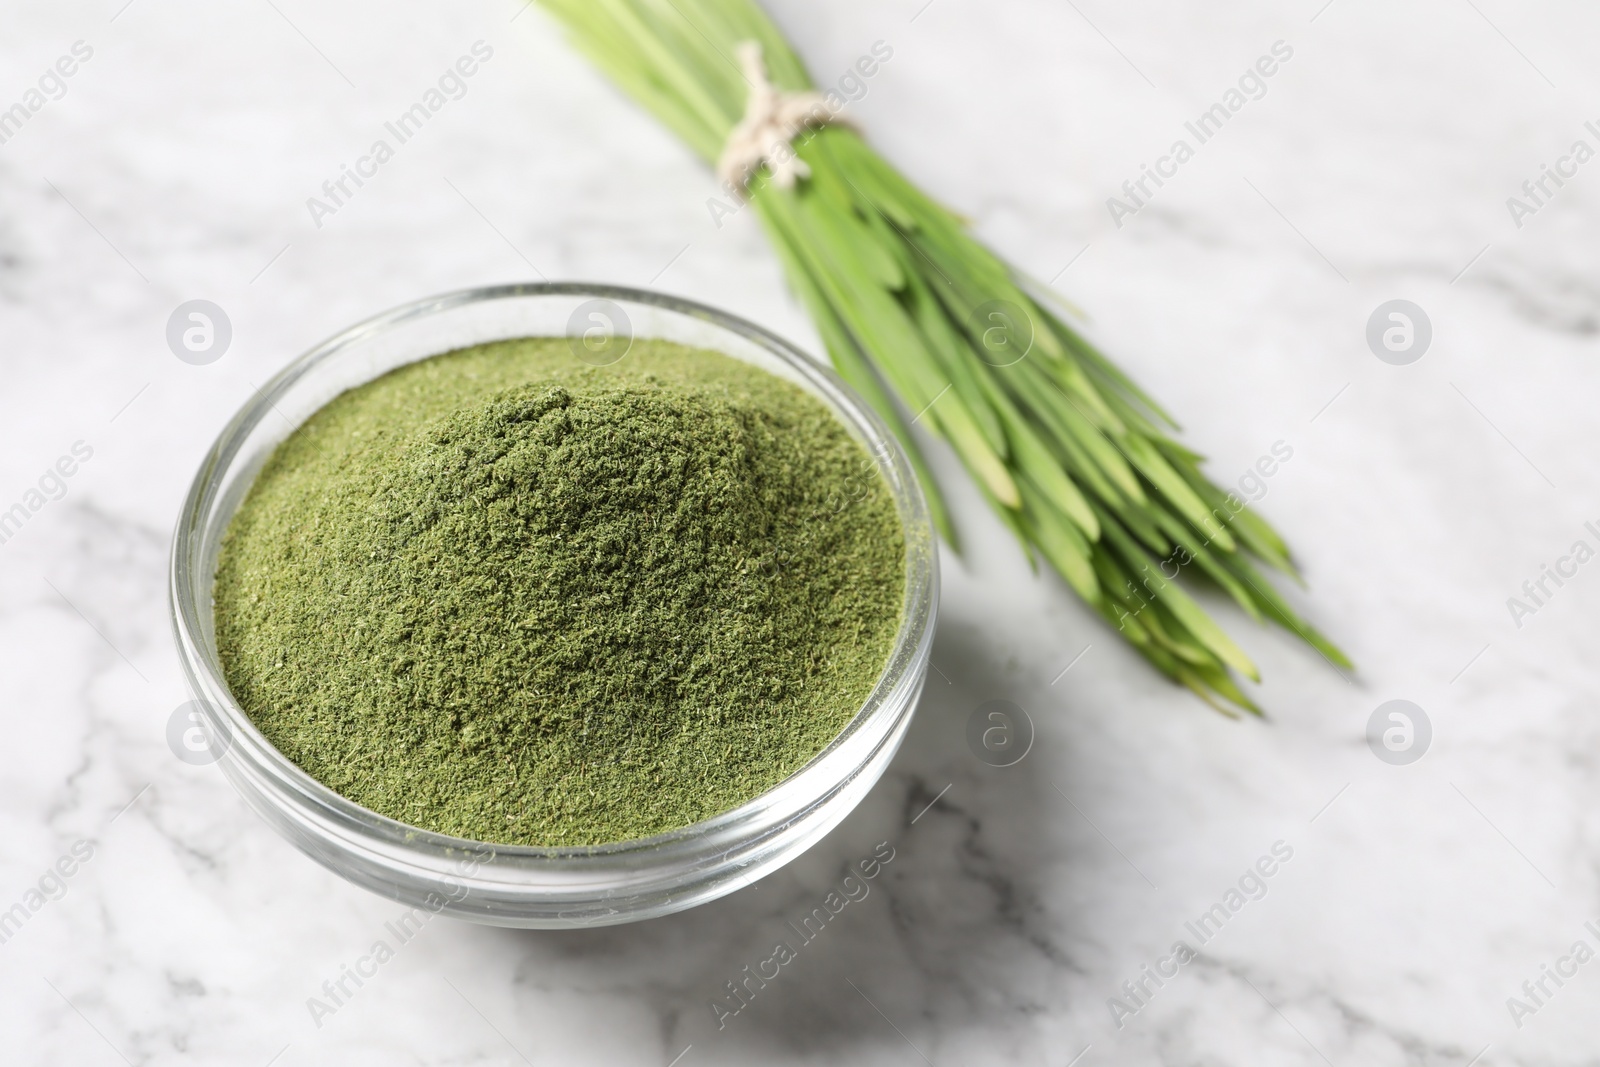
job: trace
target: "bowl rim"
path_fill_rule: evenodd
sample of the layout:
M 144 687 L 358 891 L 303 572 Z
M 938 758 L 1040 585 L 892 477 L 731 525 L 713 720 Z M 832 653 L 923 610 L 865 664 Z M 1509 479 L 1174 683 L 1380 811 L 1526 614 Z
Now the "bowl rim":
M 169 554 L 169 605 L 180 664 L 210 728 L 236 747 L 242 733 L 267 765 L 263 769 L 345 830 L 412 852 L 428 852 L 440 859 L 489 854 L 496 861 L 578 861 L 668 852 L 757 823 L 774 801 L 872 723 L 889 714 L 912 715 L 915 699 L 900 708 L 892 696 L 908 684 L 916 688 L 931 650 L 939 596 L 937 541 L 925 497 L 905 451 L 880 415 L 830 367 L 764 327 L 704 303 L 651 290 L 601 283 L 567 281 L 510 283 L 459 289 L 400 304 L 337 332 L 294 358 L 251 395 L 226 423 L 204 455 L 179 510 Z M 689 825 L 645 837 L 592 845 L 538 846 L 481 841 L 422 828 L 368 809 L 316 780 L 266 739 L 231 694 L 221 669 L 203 639 L 202 612 L 210 613 L 213 574 L 196 574 L 194 549 L 204 533 L 202 521 L 252 431 L 275 407 L 275 401 L 318 366 L 352 345 L 403 323 L 470 304 L 506 299 L 547 296 L 590 297 L 650 306 L 702 320 L 755 344 L 806 380 L 805 389 L 847 425 L 888 486 L 902 522 L 905 547 L 905 585 L 899 630 L 877 681 L 849 722 L 805 764 L 745 803 Z M 446 349 L 392 366 L 383 373 L 456 349 Z M 790 814 L 790 819 L 803 817 L 807 805 Z M 220 705 L 208 692 L 227 698 Z

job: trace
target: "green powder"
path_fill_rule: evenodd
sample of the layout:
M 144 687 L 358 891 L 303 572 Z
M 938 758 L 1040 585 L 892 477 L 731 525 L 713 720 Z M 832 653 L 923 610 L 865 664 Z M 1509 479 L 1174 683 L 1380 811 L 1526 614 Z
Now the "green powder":
M 597 369 L 575 359 L 564 339 L 526 339 L 461 350 L 404 367 L 333 399 L 280 445 L 262 469 L 223 539 L 214 592 L 217 643 L 230 691 L 268 740 L 307 773 L 356 803 L 414 826 L 493 843 L 574 846 L 626 840 L 682 827 L 754 799 L 806 764 L 848 724 L 884 670 L 899 626 L 904 585 L 904 536 L 891 495 L 863 448 L 818 400 L 775 375 L 719 354 L 638 339 L 621 364 Z

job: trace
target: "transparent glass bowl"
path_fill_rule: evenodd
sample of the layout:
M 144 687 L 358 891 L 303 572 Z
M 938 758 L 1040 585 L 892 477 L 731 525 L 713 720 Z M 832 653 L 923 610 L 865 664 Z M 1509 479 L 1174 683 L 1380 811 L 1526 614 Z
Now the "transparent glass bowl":
M 937 547 L 924 500 L 903 451 L 874 412 L 831 372 L 768 331 L 712 308 L 650 292 L 579 284 L 529 284 L 460 291 L 412 303 L 360 323 L 308 351 L 272 379 L 233 417 L 205 457 L 184 502 L 173 539 L 169 591 L 177 647 L 213 757 L 246 800 L 278 831 L 315 860 L 358 885 L 411 905 L 473 921 L 506 926 L 551 928 L 624 923 L 677 911 L 732 892 L 790 861 L 836 826 L 882 775 L 907 730 L 928 666 L 938 596 Z M 603 364 L 621 356 L 632 337 L 658 338 L 718 351 L 792 380 L 827 405 L 877 461 L 906 529 L 907 579 L 902 623 L 893 651 L 873 691 L 847 727 L 808 764 L 773 789 L 736 809 L 674 832 L 598 847 L 543 848 L 487 844 L 419 829 L 372 812 L 340 796 L 301 771 L 263 737 L 233 699 L 223 679 L 213 629 L 212 584 L 221 536 L 259 469 L 281 439 L 334 396 L 407 363 L 481 342 L 529 336 L 569 336 L 576 357 Z

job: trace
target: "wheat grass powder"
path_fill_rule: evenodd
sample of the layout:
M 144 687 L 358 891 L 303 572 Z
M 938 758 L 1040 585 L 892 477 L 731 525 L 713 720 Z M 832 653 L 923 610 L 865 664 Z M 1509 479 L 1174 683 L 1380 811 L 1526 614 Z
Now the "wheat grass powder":
M 806 764 L 848 724 L 880 677 L 899 629 L 905 585 L 905 536 L 888 487 L 864 448 L 820 401 L 785 379 L 720 354 L 638 338 L 622 363 L 596 368 L 575 359 L 564 338 L 490 343 L 413 363 L 336 397 L 292 433 L 268 459 L 231 522 L 221 546 L 214 590 L 217 647 L 231 693 L 268 740 L 309 775 L 364 807 L 420 828 L 492 843 L 572 847 L 632 839 L 686 826 L 755 798 Z

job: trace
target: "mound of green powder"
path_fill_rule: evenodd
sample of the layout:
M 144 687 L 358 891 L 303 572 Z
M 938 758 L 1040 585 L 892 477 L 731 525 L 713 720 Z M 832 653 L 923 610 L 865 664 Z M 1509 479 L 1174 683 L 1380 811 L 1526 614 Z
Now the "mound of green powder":
M 223 538 L 214 591 L 216 638 L 229 689 L 264 735 L 296 765 L 348 799 L 414 826 L 493 843 L 574 846 L 626 840 L 685 826 L 751 800 L 806 764 L 852 719 L 884 668 L 900 623 L 905 542 L 893 500 L 862 447 L 818 400 L 778 376 L 718 354 L 640 339 L 620 364 L 600 369 L 575 360 L 564 339 L 525 339 L 458 351 L 407 366 L 335 398 L 281 443 L 261 471 Z

